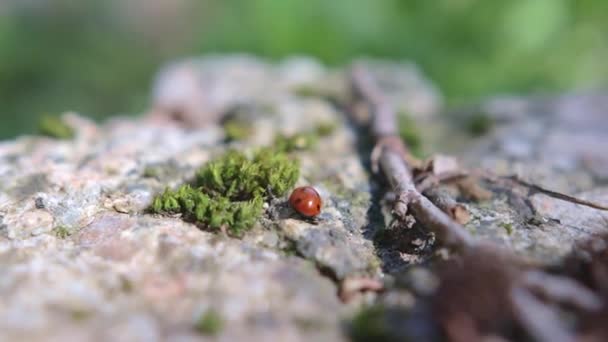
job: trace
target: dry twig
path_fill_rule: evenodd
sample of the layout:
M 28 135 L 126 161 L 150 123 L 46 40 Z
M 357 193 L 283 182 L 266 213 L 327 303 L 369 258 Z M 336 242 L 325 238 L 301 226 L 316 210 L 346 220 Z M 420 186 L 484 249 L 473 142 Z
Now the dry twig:
M 555 302 L 567 303 L 582 310 L 593 312 L 598 311 L 602 308 L 602 298 L 597 295 L 593 292 L 573 279 L 563 276 L 552 275 L 538 270 L 532 270 L 526 272 L 523 276 L 522 283 L 529 289 L 534 291 Z
M 411 169 L 411 162 L 412 158 L 406 146 L 397 133 L 397 115 L 392 105 L 388 102 L 367 70 L 360 66 L 355 66 L 352 71 L 352 85 L 356 95 L 367 104 L 372 113 L 371 128 L 376 143 L 372 155 L 372 165 L 375 170 L 381 169 L 396 196 L 393 211 L 397 218 L 404 220 L 407 214 L 411 213 L 415 219 L 435 233 L 440 241 L 447 246 L 457 249 L 466 248 L 472 246 L 472 239 L 465 229 L 437 207 L 417 190 L 412 178 Z
M 518 177 L 517 175 L 512 176 L 502 177 L 502 179 L 509 181 L 528 188 L 533 191 L 544 194 L 551 197 L 565 201 L 577 204 L 604 211 L 608 211 L 608 206 L 600 204 L 590 201 L 572 196 L 551 190 L 542 187 L 538 185 L 527 182 Z
M 543 194 L 553 198 L 603 211 L 608 211 L 608 205 L 598 203 L 573 196 L 552 190 L 543 187 L 526 181 L 516 175 L 502 176 L 496 175 L 487 170 L 473 170 L 469 171 L 462 169 L 457 171 L 445 173 L 446 174 L 435 175 L 423 178 L 418 181 L 417 188 L 423 192 L 440 184 L 447 183 L 460 182 L 470 176 L 484 180 L 488 182 L 500 185 L 507 188 L 511 188 L 514 186 L 520 186 L 529 189 L 530 191 Z
M 536 341 L 549 342 L 568 342 L 576 340 L 573 334 L 568 329 L 564 327 L 557 313 L 548 306 L 538 299 L 526 289 L 521 287 L 514 287 L 510 293 L 510 297 L 515 313 L 515 317 L 525 329 Z
M 446 213 L 453 219 L 457 222 L 461 224 L 466 224 L 470 219 L 470 214 L 464 205 L 459 203 L 445 190 L 438 187 L 432 187 L 427 190 L 423 193 L 427 198 L 439 208 Z
M 522 180 L 517 177 L 502 177 L 493 175 L 487 171 L 448 170 L 444 173 L 423 172 L 416 180 L 412 176 L 412 171 L 416 166 L 406 146 L 397 134 L 396 112 L 385 98 L 369 73 L 363 67 L 355 67 L 352 72 L 352 85 L 356 94 L 372 111 L 371 129 L 376 143 L 372 153 L 372 167 L 375 172 L 381 171 L 395 194 L 393 213 L 402 223 L 409 213 L 419 222 L 436 234 L 439 241 L 450 247 L 461 250 L 460 260 L 454 261 L 439 274 L 442 283 L 434 296 L 434 311 L 449 340 L 472 340 L 504 333 L 514 323 L 530 337 L 540 341 L 573 341 L 580 337 L 597 338 L 606 334 L 603 315 L 607 309 L 605 287 L 594 281 L 589 289 L 575 279 L 543 272 L 542 268 L 510 251 L 501 248 L 491 243 L 474 243 L 465 229 L 447 214 L 458 204 L 448 196 L 441 195 L 436 186 L 442 183 L 482 180 L 508 188 L 518 186 L 559 199 L 601 210 L 608 210 L 608 206 L 556 192 Z M 578 329 L 572 329 L 564 325 L 555 305 L 571 306 L 590 319 L 588 325 Z M 595 262 L 591 278 L 606 279 L 605 265 Z M 355 282 L 354 292 L 361 288 L 366 290 L 369 284 Z M 605 256 L 605 248 L 596 253 Z M 433 197 L 433 202 L 423 194 Z M 478 198 L 488 196 L 472 196 Z

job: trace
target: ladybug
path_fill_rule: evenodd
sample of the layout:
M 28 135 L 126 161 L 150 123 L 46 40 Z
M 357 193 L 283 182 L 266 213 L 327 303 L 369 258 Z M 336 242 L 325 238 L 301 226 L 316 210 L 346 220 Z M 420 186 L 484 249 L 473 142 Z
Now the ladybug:
M 319 194 L 313 187 L 309 186 L 297 187 L 299 188 L 294 189 L 290 196 L 289 201 L 292 208 L 297 212 L 303 216 L 308 218 L 312 218 L 320 214 L 322 205 L 322 200 Z

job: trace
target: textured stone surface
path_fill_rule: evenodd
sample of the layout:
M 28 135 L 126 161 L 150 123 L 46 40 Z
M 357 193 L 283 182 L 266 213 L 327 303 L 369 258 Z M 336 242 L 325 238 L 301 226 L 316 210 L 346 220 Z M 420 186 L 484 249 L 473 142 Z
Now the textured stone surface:
M 489 134 L 471 142 L 462 157 L 472 166 L 479 166 L 503 175 L 515 175 L 546 188 L 574 195 L 600 203 L 608 204 L 608 187 L 601 175 L 607 171 L 605 147 L 608 143 L 608 98 L 600 94 L 568 94 L 548 99 L 501 99 L 487 102 L 485 106 L 488 115 L 497 122 Z M 523 197 L 513 196 L 506 188 L 494 188 L 495 194 L 488 203 L 469 203 L 474 218 L 466 227 L 481 237 L 487 237 L 541 261 L 557 261 L 570 251 L 574 242 L 608 230 L 608 213 L 574 204 L 522 189 L 516 189 Z
M 201 338 L 195 327 L 198 319 L 211 308 L 225 321 L 219 334 L 220 340 L 338 340 L 343 338 L 340 321 L 346 312 L 338 298 L 336 280 L 355 275 L 378 276 L 382 271 L 372 243 L 363 233 L 369 222 L 366 214 L 371 201 L 369 175 L 357 152 L 357 135 L 337 108 L 323 98 L 297 95 L 298 87 L 315 84 L 328 77 L 336 80 L 338 92 L 346 89 L 344 79 L 325 73 L 324 68 L 310 59 L 293 59 L 275 67 L 254 59 L 240 56 L 187 62 L 162 74 L 166 75 L 179 70 L 176 80 L 157 88 L 155 111 L 143 119 L 118 118 L 99 126 L 73 113 L 63 117 L 76 131 L 76 138 L 69 142 L 40 137 L 24 137 L 0 144 L 0 270 L 2 277 L 0 284 L 0 338 L 5 339 L 184 340 Z M 144 213 L 154 194 L 187 180 L 200 165 L 229 148 L 247 148 L 269 144 L 277 133 L 289 134 L 311 130 L 321 123 L 336 124 L 337 130 L 312 150 L 296 153 L 302 164 L 300 184 L 313 184 L 324 197 L 324 213 L 315 225 L 297 218 L 280 198 L 260 223 L 240 240 L 204 230 L 175 218 L 164 218 Z M 223 131 L 212 119 L 237 106 L 247 114 L 254 132 L 249 139 L 225 145 Z M 201 95 L 182 109 L 176 123 L 158 111 L 175 100 L 171 96 Z M 181 86 L 195 86 L 194 93 L 179 92 Z M 413 73 L 412 82 L 425 82 Z
M 421 226 L 382 234 L 390 221 L 388 200 L 384 199 L 382 185 L 368 170 L 370 144 L 342 110 L 349 95 L 344 70 L 329 70 L 310 59 L 299 58 L 272 65 L 243 55 L 192 60 L 172 66 L 160 75 L 152 111 L 142 118 L 119 118 L 97 125 L 73 113 L 64 118 L 77 132 L 70 142 L 30 136 L 0 144 L 0 340 L 195 340 L 206 336 L 195 328 L 199 319 L 211 309 L 225 321 L 217 337 L 221 340 L 346 340 L 343 323 L 354 307 L 340 302 L 337 295 L 340 280 L 361 276 L 381 278 L 405 269 L 398 277 L 414 293 L 430 293 L 437 281 L 423 266 L 412 267 L 432 255 L 432 240 Z M 418 121 L 425 152 L 455 152 L 467 166 L 481 166 L 502 174 L 516 173 L 550 188 L 608 203 L 608 164 L 603 146 L 608 146 L 607 98 L 597 95 L 567 95 L 551 99 L 498 98 L 483 103 L 480 108 L 497 122 L 491 131 L 480 138 L 470 138 L 459 125 L 436 114 L 441 107 L 441 96 L 413 65 L 375 61 L 369 64 L 391 101 Z M 176 217 L 162 217 L 145 213 L 154 194 L 188 180 L 203 163 L 231 148 L 246 149 L 271 143 L 276 133 L 289 134 L 308 131 L 323 123 L 333 123 L 338 128 L 311 150 L 294 152 L 301 162 L 301 176 L 297 185 L 314 185 L 324 198 L 324 210 L 317 222 L 302 220 L 287 206 L 285 197 L 271 201 L 261 221 L 240 239 L 201 229 Z M 606 214 L 538 194 L 531 194 L 527 203 L 504 189 L 488 186 L 494 195 L 487 201 L 462 200 L 472 214 L 466 227 L 476 238 L 494 241 L 542 262 L 556 262 L 569 251 L 574 241 L 608 229 Z M 214 120 L 237 109 L 254 133 L 243 141 L 226 143 L 222 127 Z M 382 300 L 412 308 L 416 298 L 408 291 L 388 292 Z

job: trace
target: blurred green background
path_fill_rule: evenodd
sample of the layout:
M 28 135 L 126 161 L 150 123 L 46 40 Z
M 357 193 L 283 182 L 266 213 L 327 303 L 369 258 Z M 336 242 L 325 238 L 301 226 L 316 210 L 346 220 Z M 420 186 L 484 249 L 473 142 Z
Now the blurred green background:
M 98 120 L 109 115 L 142 112 L 146 107 L 147 95 L 155 72 L 163 63 L 174 58 L 211 52 L 244 51 L 275 59 L 294 54 L 310 54 L 331 65 L 338 65 L 360 55 L 413 60 L 437 83 L 451 104 L 466 102 L 491 94 L 509 92 L 521 93 L 558 91 L 568 89 L 605 87 L 608 81 L 608 0 L 521 0 L 499 1 L 465 0 L 404 1 L 392 0 L 165 0 L 0 0 L 0 139 L 34 131 L 40 116 L 73 109 Z

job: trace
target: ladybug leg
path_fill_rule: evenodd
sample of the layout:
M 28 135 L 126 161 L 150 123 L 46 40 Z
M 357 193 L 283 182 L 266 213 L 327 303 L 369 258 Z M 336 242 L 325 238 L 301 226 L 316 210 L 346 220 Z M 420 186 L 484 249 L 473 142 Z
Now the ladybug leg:
M 306 216 L 299 213 L 290 206 L 291 214 L 290 216 L 293 218 L 296 218 L 300 220 L 313 225 L 317 225 L 319 224 L 321 220 L 318 216 L 312 217 Z

